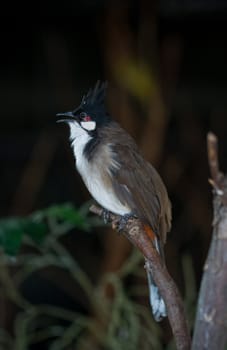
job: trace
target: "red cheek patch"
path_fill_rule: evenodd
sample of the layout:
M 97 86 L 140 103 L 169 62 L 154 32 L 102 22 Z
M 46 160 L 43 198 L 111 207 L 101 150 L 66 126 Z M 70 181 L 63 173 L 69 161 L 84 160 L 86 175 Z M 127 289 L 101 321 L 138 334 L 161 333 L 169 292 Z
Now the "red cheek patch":
M 90 116 L 86 115 L 88 116 L 85 116 L 83 120 L 87 122 L 92 120 Z

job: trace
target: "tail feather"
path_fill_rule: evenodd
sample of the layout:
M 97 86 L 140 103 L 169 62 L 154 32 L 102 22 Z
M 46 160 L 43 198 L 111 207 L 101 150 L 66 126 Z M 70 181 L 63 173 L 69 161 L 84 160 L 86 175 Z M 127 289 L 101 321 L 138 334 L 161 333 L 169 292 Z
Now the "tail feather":
M 152 277 L 151 272 L 150 273 L 148 266 L 147 269 L 147 274 L 149 291 L 149 295 L 150 303 L 152 310 L 153 315 L 155 320 L 158 322 L 162 320 L 163 318 L 167 316 L 166 306 L 165 305 L 164 301 L 159 292 L 159 290 L 157 286 L 155 284 Z
M 152 311 L 154 318 L 157 321 L 161 321 L 165 316 L 166 318 L 167 314 L 166 306 L 163 299 L 160 294 L 159 290 L 154 281 L 152 277 L 150 264 L 148 260 L 146 258 L 145 260 L 145 265 L 147 273 L 149 292 L 150 306 L 151 304 Z M 151 239 L 158 253 L 159 253 L 162 260 L 165 261 L 163 246 L 161 242 L 157 236 L 155 235 L 153 231 L 149 225 L 144 225 L 144 229 L 149 238 Z

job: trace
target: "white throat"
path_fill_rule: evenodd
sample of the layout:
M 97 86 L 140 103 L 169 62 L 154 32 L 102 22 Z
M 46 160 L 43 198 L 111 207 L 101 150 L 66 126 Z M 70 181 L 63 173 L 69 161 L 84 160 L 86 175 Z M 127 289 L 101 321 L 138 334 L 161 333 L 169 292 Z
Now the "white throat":
M 70 129 L 70 133 L 71 147 L 72 145 L 74 155 L 76 159 L 76 164 L 82 160 L 84 147 L 86 146 L 86 145 L 92 138 L 87 132 L 87 131 L 82 128 L 81 127 L 77 122 L 70 122 L 69 125 Z

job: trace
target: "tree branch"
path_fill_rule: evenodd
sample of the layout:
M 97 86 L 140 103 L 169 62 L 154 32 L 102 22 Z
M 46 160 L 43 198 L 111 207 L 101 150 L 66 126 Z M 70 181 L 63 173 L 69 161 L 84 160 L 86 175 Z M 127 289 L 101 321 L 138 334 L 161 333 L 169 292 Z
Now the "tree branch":
M 218 141 L 216 137 L 213 133 L 208 133 L 207 139 L 208 159 L 211 176 L 212 177 L 209 181 L 213 188 L 213 209 L 214 211 L 212 239 L 208 255 L 207 260 L 204 266 L 204 271 L 200 291 L 196 318 L 192 350 L 214 350 L 218 349 L 220 350 L 225 349 L 227 342 L 227 305 L 226 301 L 227 281 L 227 177 L 222 174 L 219 169 L 218 154 Z
M 166 304 L 169 321 L 175 338 L 176 344 L 178 350 L 190 350 L 190 337 L 184 309 L 183 303 L 177 288 L 173 280 L 170 276 L 165 266 L 162 262 L 159 255 L 156 250 L 151 241 L 145 233 L 141 221 L 136 218 L 130 218 L 127 222 L 123 233 L 128 240 L 141 251 L 145 258 L 148 260 L 149 264 L 152 268 L 151 272 L 154 280 L 157 285 Z M 116 223 L 119 221 L 120 217 L 110 213 L 110 221 L 114 229 L 116 229 Z M 102 208 L 92 205 L 90 211 L 100 216 L 104 213 Z

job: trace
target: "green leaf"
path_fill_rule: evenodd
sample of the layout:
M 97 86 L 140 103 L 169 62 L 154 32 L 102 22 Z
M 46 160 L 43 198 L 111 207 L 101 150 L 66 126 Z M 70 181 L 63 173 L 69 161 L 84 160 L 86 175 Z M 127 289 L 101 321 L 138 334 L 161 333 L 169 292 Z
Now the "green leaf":
M 46 223 L 39 221 L 35 220 L 32 218 L 28 218 L 23 220 L 22 225 L 23 229 L 25 234 L 31 238 L 35 243 L 40 244 L 41 244 L 48 233 L 48 227 Z
M 37 244 L 41 244 L 49 232 L 48 226 L 45 219 L 51 218 L 62 223 L 68 223 L 70 227 L 75 227 L 84 231 L 89 231 L 94 226 L 100 225 L 96 218 L 89 218 L 88 213 L 88 208 L 85 210 L 76 209 L 71 203 L 65 203 L 67 204 L 54 205 L 43 210 L 37 211 L 25 218 L 13 218 L 0 220 L 0 245 L 3 248 L 4 252 L 10 255 L 16 255 L 18 252 L 22 243 L 23 236 L 26 235 L 32 239 Z
M 24 219 L 20 218 L 13 218 L 2 220 L 0 222 L 0 245 L 3 249 L 5 253 L 14 256 L 18 253 L 22 243 L 23 237 L 25 235 L 29 236 L 36 244 L 41 244 L 48 232 L 48 226 L 43 222 L 36 221 L 29 217 Z
M 88 230 L 90 229 L 90 225 L 88 219 L 80 213 L 81 212 L 77 209 L 71 204 L 67 203 L 68 204 L 56 205 L 49 208 L 45 211 L 47 216 L 50 217 L 73 224 L 76 227 L 84 230 Z
M 0 222 L 0 244 L 3 248 L 6 254 L 13 255 L 13 256 L 17 254 L 20 248 L 22 242 L 23 230 L 21 226 L 21 220 L 16 218 L 10 218 L 12 219 L 2 220 Z

